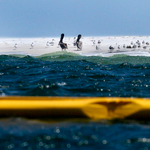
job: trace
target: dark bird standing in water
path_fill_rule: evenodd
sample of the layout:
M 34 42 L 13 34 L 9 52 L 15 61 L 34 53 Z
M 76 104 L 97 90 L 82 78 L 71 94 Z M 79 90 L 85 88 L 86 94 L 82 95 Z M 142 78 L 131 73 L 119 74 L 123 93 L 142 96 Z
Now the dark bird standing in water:
M 82 50 L 82 42 L 80 41 L 81 35 L 82 34 L 79 34 L 76 42 L 77 48 L 78 50 Z
M 68 47 L 66 43 L 63 43 L 64 34 L 61 34 L 61 38 L 60 39 L 59 44 L 62 50 L 64 50 L 68 49 Z

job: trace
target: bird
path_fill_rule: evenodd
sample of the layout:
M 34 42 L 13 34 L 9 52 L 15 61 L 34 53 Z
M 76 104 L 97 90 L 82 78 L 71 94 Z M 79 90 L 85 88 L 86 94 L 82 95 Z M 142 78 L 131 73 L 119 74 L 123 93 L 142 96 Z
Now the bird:
M 101 50 L 100 46 L 101 42 L 99 39 L 97 43 L 99 45 L 96 45 L 96 50 Z
M 143 40 L 142 44 L 145 44 L 145 41 Z
M 80 41 L 81 35 L 82 34 L 79 34 L 76 42 L 77 50 L 82 50 L 82 42 Z
M 16 43 L 14 46 L 15 50 L 18 46 Z
M 142 47 L 141 46 L 141 43 L 138 43 L 138 48 Z
M 96 50 L 101 50 L 100 45 L 96 45 Z
M 68 47 L 66 43 L 63 43 L 64 34 L 62 32 L 60 39 L 59 44 L 62 50 L 64 50 L 68 49 Z
M 54 40 L 53 38 L 51 42 L 48 43 L 52 46 L 54 45 Z
M 109 49 L 111 53 L 114 49 L 115 48 L 110 45 L 109 48 Z
M 34 47 L 34 43 L 32 41 L 31 46 L 32 49 Z
M 120 45 L 118 45 L 118 49 L 120 49 Z
M 76 46 L 76 37 L 74 37 L 73 46 Z
M 93 45 L 97 44 L 96 43 L 94 39 L 93 41 Z
M 134 43 L 133 48 L 136 48 L 138 46 L 135 44 Z
M 100 42 L 102 41 L 98 40 L 98 44 L 102 43 Z
M 48 48 L 49 44 L 50 46 L 49 41 L 47 41 L 46 45 Z
M 133 47 L 131 45 L 127 45 L 126 49 L 127 48 L 129 48 L 129 49 Z

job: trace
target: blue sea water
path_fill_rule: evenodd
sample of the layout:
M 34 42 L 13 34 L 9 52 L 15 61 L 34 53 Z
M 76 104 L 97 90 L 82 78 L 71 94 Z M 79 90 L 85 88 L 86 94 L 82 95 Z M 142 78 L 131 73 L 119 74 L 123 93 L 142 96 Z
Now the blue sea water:
M 38 96 L 100 96 L 102 97 L 107 96 L 115 97 L 113 96 L 122 97 L 150 97 L 150 59 L 149 57 L 135 56 L 117 55 L 110 57 L 91 56 L 89 57 L 85 56 L 81 56 L 65 52 L 67 53 L 56 53 L 44 55 L 38 57 L 24 56 L 18 56 L 0 55 L 0 95 Z
M 81 56 L 76 54 L 64 52 L 58 52 L 54 53 L 34 57 L 19 55 L 0 55 L 0 96 L 71 96 L 112 97 L 143 97 L 150 98 L 150 57 L 138 56 L 116 55 L 111 57 L 89 56 Z M 68 120 L 32 120 L 21 118 L 8 118 L 0 120 L 0 149 L 11 149 L 18 150 L 23 149 L 32 150 L 39 149 L 37 150 L 52 149 L 81 149 L 85 150 L 90 149 L 100 149 L 117 150 L 124 149 L 122 150 L 131 149 L 141 149 L 145 150 L 150 149 L 150 126 L 149 122 L 143 123 L 135 121 L 125 122 L 119 121 L 115 122 L 74 119 Z

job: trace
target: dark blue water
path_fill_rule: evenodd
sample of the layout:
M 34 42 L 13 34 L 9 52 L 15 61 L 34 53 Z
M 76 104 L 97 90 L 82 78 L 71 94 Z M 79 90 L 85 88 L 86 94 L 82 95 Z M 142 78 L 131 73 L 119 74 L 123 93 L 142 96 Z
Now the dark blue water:
M 143 97 L 150 98 L 150 57 L 117 55 L 110 57 L 91 56 L 89 57 L 76 55 L 71 53 L 54 53 L 36 57 L 13 55 L 15 56 L 1 55 L 0 58 L 0 95 L 3 96 L 7 95 L 10 96 L 14 95 L 17 96 L 79 96 L 106 97 L 104 96 L 113 97 Z M 43 122 L 43 121 L 28 120 L 21 118 L 0 119 L 0 149 L 11 149 L 18 150 L 22 149 L 33 150 L 37 149 L 41 150 L 48 149 L 85 149 L 83 150 L 92 149 L 106 149 L 110 150 L 119 149 L 141 149 L 145 150 L 150 149 L 150 127 L 149 122 L 143 124 L 138 122 L 115 122 L 99 121 L 95 122 L 91 120 L 52 120 Z
M 77 56 L 69 53 L 56 55 L 41 56 L 37 58 L 28 56 L 23 57 L 7 56 L 0 56 L 0 95 L 38 96 L 98 96 L 102 97 L 106 96 L 115 97 L 113 96 L 122 97 L 150 97 L 150 58 L 146 57 L 116 56 L 107 58 L 107 57 L 92 56 L 90 57 Z

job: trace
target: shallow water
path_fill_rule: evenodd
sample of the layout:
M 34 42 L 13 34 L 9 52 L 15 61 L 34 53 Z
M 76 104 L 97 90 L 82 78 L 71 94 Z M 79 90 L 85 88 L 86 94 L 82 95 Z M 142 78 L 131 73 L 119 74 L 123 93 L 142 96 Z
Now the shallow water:
M 0 95 L 3 96 L 8 95 L 31 96 L 98 96 L 102 97 L 106 96 L 111 97 L 150 97 L 150 57 L 135 56 L 117 55 L 111 57 L 89 56 L 81 56 L 70 53 L 54 53 L 36 57 L 16 55 L 0 55 Z M 146 150 L 150 148 L 150 127 L 149 122 L 144 124 L 136 122 L 120 122 L 122 121 L 114 122 L 103 121 L 81 120 L 52 120 L 44 122 L 44 121 L 31 120 L 19 118 L 0 119 L 0 149 L 11 149 L 18 150 L 22 149 L 33 150 L 37 149 L 41 150 L 48 149 L 85 149 L 83 150 L 92 149 L 113 149 L 111 150 L 141 149 Z

